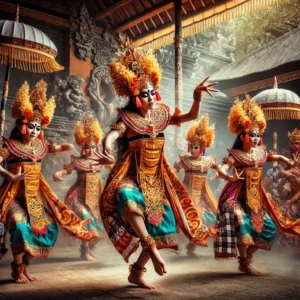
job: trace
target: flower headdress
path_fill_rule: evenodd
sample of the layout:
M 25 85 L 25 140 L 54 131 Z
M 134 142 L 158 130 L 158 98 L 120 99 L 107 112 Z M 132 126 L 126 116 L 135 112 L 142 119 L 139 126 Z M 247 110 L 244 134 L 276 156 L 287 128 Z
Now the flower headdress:
M 97 144 L 100 142 L 102 135 L 102 131 L 100 126 L 98 122 L 91 114 L 87 114 L 82 121 L 77 122 L 74 129 L 74 135 L 76 143 L 83 148 L 87 145 L 93 144 L 93 143 Z M 84 148 L 83 151 L 84 153 Z
M 231 133 L 238 136 L 241 132 L 246 134 L 246 142 L 249 142 L 249 137 L 248 133 L 254 130 L 258 130 L 260 133 L 262 135 L 266 128 L 266 122 L 264 114 L 262 110 L 248 94 L 245 100 L 241 101 L 238 99 L 235 101 L 230 111 L 228 121 L 228 127 Z
M 161 72 L 160 67 L 155 56 L 153 55 L 151 50 L 147 51 L 141 48 L 135 48 L 134 50 L 128 41 L 126 49 L 120 49 L 117 54 L 117 58 L 113 59 L 109 65 L 110 67 L 110 74 L 112 82 L 117 94 L 121 97 L 127 97 L 138 96 L 141 90 L 147 87 L 147 83 L 151 83 L 156 91 L 160 88 Z M 161 99 L 157 91 L 156 96 L 157 100 L 161 100 Z
M 187 140 L 189 143 L 189 145 L 198 144 L 203 148 L 207 148 L 211 146 L 214 142 L 215 134 L 215 123 L 210 126 L 209 125 L 209 119 L 208 114 L 206 114 L 199 120 L 201 121 L 192 124 L 189 128 L 187 134 Z
M 55 100 L 53 96 L 47 101 L 46 93 L 47 89 L 47 83 L 41 79 L 30 91 L 26 80 L 18 91 L 12 104 L 12 117 L 19 121 L 22 125 L 21 132 L 22 134 L 26 134 L 26 124 L 33 121 L 37 122 L 41 124 L 42 129 L 46 128 L 50 123 L 54 113 L 56 105 Z M 39 138 L 43 140 L 43 133 L 42 131 Z
M 296 128 L 295 128 L 292 133 L 288 132 L 288 134 L 287 134 L 290 141 L 291 142 L 300 142 L 300 129 Z

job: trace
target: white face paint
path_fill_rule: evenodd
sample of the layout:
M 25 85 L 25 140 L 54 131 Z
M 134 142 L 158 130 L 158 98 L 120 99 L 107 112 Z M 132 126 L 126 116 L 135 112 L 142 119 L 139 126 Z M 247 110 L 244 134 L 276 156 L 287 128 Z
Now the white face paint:
M 259 131 L 255 130 L 251 131 L 250 131 L 249 135 L 250 139 L 251 147 L 255 147 L 259 145 L 260 138 L 260 134 Z
M 25 126 L 27 126 L 26 135 L 24 135 L 24 137 L 26 140 L 27 141 L 32 141 L 36 139 L 37 139 L 41 132 L 42 128 L 41 129 L 41 124 L 37 122 L 30 122 Z
M 147 87 L 141 91 L 140 90 L 139 98 L 142 104 L 142 108 L 147 109 L 153 109 L 155 108 L 156 100 L 156 94 L 155 90 L 151 84 L 147 83 Z

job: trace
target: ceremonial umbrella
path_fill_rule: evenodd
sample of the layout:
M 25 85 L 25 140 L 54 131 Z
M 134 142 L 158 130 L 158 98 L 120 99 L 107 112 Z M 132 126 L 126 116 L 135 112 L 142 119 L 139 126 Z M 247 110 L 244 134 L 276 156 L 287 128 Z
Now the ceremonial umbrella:
M 274 81 L 274 88 L 263 91 L 254 97 L 253 98 L 256 102 L 261 107 L 264 112 L 265 116 L 267 120 L 281 120 L 300 119 L 300 99 L 298 95 L 291 91 L 284 89 L 278 88 L 277 80 L 275 76 Z
M 8 84 L 10 67 L 16 68 L 32 72 L 42 73 L 59 71 L 64 69 L 64 67 L 60 66 L 55 60 L 57 53 L 57 48 L 47 35 L 37 28 L 19 22 L 19 6 L 17 6 L 16 17 L 15 21 L 4 20 L 0 20 L 0 64 L 6 64 L 6 70 L 0 110 L 0 138 L 2 139 L 4 130 L 5 112 L 5 106 L 8 94 Z

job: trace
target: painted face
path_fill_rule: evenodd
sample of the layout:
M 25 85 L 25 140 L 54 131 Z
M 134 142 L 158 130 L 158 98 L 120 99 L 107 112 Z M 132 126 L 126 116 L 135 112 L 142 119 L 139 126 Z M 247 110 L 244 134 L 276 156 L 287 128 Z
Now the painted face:
M 202 153 L 202 149 L 199 144 L 194 144 L 190 145 L 190 152 L 193 157 L 199 157 Z
M 292 141 L 294 142 L 290 142 L 290 147 L 293 153 L 300 152 L 300 141 Z
M 96 148 L 96 144 L 89 144 L 91 145 L 86 145 L 85 148 L 85 152 L 87 157 L 88 157 L 92 156 L 95 152 L 97 147 Z
M 142 107 L 140 108 L 147 109 L 154 109 L 156 104 L 156 94 L 154 89 L 152 85 L 148 84 L 147 83 L 147 87 L 141 91 L 140 90 L 139 98 L 142 104 Z
M 41 128 L 41 124 L 37 122 L 30 122 L 25 126 L 27 126 L 27 130 L 25 136 L 24 134 L 24 138 L 27 140 L 25 141 L 32 141 L 36 139 L 37 139 L 40 134 L 42 129 Z
M 249 135 L 250 139 L 250 146 L 253 147 L 257 147 L 259 144 L 260 138 L 260 134 L 258 130 L 252 130 L 254 131 L 250 131 Z

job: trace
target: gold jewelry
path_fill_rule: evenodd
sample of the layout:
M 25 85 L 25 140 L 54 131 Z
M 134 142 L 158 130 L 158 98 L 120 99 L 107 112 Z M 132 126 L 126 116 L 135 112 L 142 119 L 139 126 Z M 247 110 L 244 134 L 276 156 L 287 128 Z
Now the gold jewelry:
M 142 278 L 144 274 L 147 270 L 146 268 L 139 265 L 135 262 L 135 263 L 130 265 L 129 267 L 129 271 L 133 276 L 138 278 Z
M 48 150 L 49 153 L 56 154 L 56 147 L 53 141 L 49 140 L 47 141 L 49 141 Z
M 141 241 L 141 245 L 143 249 L 143 251 L 147 252 L 150 251 L 154 250 L 156 247 L 156 243 L 152 236 L 150 235 L 148 235 L 148 236 L 140 240 Z

